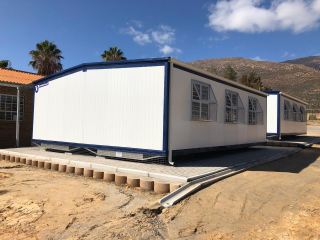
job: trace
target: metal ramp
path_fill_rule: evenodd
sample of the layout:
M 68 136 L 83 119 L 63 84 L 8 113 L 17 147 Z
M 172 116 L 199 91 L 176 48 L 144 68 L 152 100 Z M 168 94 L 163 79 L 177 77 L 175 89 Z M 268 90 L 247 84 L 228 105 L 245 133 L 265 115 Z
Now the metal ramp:
M 212 173 L 208 173 L 207 175 L 193 180 L 185 184 L 173 192 L 160 199 L 159 203 L 164 207 L 170 207 L 196 192 L 214 183 L 244 171 L 255 166 L 277 160 L 281 158 L 289 156 L 287 153 L 280 153 L 266 159 L 260 160 L 256 160 L 248 161 L 235 165 L 229 167 Z M 290 155 L 302 150 L 297 147 Z

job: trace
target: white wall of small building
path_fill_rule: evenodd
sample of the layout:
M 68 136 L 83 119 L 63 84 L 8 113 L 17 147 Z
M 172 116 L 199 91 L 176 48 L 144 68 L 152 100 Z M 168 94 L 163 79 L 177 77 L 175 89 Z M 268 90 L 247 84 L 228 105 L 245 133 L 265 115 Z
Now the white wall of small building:
M 284 120 L 284 101 L 286 100 L 290 102 L 291 106 L 291 108 L 294 103 L 298 105 L 298 111 L 301 105 L 302 106 L 306 109 L 306 105 L 299 102 L 295 101 L 290 98 L 285 97 L 287 96 L 281 95 L 280 98 L 280 123 L 281 135 L 285 135 L 306 134 L 307 132 L 307 124 L 306 120 L 305 122 L 289 120 Z
M 170 118 L 169 122 L 170 126 L 169 131 L 169 149 L 174 150 L 195 148 L 212 147 L 262 142 L 266 140 L 267 120 L 266 116 L 267 112 L 267 98 L 221 83 L 173 67 L 171 71 L 170 88 Z M 201 81 L 211 86 L 217 100 L 217 121 L 191 121 L 191 105 L 192 99 L 191 94 L 192 80 Z M 245 107 L 245 123 L 231 124 L 225 123 L 225 90 L 229 89 L 238 93 Z M 247 125 L 248 113 L 248 99 L 249 95 L 258 99 L 263 111 L 263 124 L 251 125 Z
M 278 128 L 278 95 L 276 94 L 269 94 L 267 98 L 267 133 L 273 134 L 277 134 Z
M 40 88 L 35 94 L 34 123 L 33 138 L 42 140 L 97 145 L 123 147 L 156 150 L 163 150 L 163 144 L 164 82 L 165 74 L 165 66 L 147 66 L 145 67 L 132 67 L 101 69 L 90 69 L 69 74 L 50 81 L 48 85 Z

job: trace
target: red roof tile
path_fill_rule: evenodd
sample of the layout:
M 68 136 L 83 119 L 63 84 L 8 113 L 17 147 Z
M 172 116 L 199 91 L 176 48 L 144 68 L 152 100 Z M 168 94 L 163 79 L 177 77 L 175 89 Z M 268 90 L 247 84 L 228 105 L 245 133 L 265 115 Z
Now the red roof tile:
M 37 80 L 43 77 L 43 76 L 36 74 L 22 71 L 11 69 L 6 69 L 0 68 L 0 82 L 16 84 L 22 84 L 24 85 L 29 84 L 33 81 Z

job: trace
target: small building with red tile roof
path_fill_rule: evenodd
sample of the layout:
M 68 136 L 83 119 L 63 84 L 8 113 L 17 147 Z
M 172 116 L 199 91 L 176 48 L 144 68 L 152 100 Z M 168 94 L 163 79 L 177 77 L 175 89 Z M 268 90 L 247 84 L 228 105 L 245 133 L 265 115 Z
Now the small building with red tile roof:
M 31 146 L 33 116 L 33 103 L 34 95 L 32 82 L 44 77 L 40 75 L 28 72 L 17 70 L 0 68 L 0 148 L 7 148 L 21 146 Z M 16 120 L 20 118 L 20 122 Z M 16 103 L 20 102 L 20 104 Z

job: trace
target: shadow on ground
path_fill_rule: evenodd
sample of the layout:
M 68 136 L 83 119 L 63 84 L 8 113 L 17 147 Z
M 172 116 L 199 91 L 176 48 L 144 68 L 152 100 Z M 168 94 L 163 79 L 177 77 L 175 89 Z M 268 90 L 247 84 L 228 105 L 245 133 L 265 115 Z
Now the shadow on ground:
M 299 173 L 306 168 L 315 162 L 320 155 L 320 149 L 318 148 L 311 148 L 307 149 L 304 149 L 306 150 L 297 154 L 301 154 L 305 155 L 303 157 L 294 155 L 284 158 L 268 163 L 257 166 L 247 170 L 250 171 L 256 171 L 277 172 L 282 172 L 295 173 L 295 174 Z M 320 164 L 318 164 L 319 166 L 320 168 Z
M 320 143 L 320 137 L 318 136 L 302 135 L 300 136 L 282 136 L 282 141 L 299 142 L 304 142 L 313 144 Z

